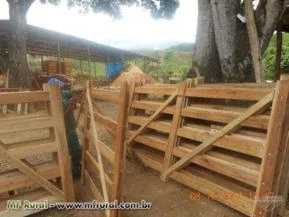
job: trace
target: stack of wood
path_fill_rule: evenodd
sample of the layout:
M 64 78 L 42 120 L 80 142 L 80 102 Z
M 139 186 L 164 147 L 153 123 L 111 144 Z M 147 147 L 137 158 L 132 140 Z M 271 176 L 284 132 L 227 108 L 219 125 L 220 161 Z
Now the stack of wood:
M 49 75 L 53 75 L 57 74 L 58 70 L 58 65 L 57 63 L 59 62 L 51 60 L 48 60 L 43 62 L 42 71 L 46 72 L 48 76 Z
M 70 63 L 66 62 L 61 62 L 61 72 L 57 72 L 63 74 L 71 74 L 72 72 L 72 65 Z
M 248 216 L 260 217 L 277 216 L 275 215 L 285 216 L 285 202 L 287 197 L 288 187 L 289 144 L 287 140 L 289 125 L 288 111 L 289 107 L 289 79 L 277 83 L 276 87 L 265 85 L 249 84 L 235 85 L 231 84 L 223 85 L 199 85 L 191 87 L 190 83 L 182 83 L 178 86 L 138 86 L 133 88 L 130 106 L 128 148 L 134 151 L 144 164 L 160 172 L 162 181 L 171 178 L 207 195 L 211 199 L 219 201 Z

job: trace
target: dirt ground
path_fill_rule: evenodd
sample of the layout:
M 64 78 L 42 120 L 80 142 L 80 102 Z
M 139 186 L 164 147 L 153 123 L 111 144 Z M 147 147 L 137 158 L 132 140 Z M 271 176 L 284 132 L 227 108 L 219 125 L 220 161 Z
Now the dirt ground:
M 194 191 L 174 181 L 170 181 L 167 183 L 162 182 L 159 178 L 159 174 L 148 168 L 144 167 L 141 163 L 134 159 L 129 159 L 127 163 L 124 186 L 124 201 L 138 201 L 145 200 L 153 204 L 151 210 L 137 211 L 131 210 L 123 211 L 122 216 L 125 217 L 243 217 L 245 216 L 215 201 L 209 200 L 204 195 L 198 202 L 190 200 L 189 195 Z M 51 209 L 34 215 L 32 217 L 105 217 L 104 213 L 101 211 L 78 210 L 64 211 L 59 211 L 55 209 Z M 92 201 L 93 199 L 91 194 L 87 187 L 82 185 L 77 180 L 75 187 L 78 201 Z

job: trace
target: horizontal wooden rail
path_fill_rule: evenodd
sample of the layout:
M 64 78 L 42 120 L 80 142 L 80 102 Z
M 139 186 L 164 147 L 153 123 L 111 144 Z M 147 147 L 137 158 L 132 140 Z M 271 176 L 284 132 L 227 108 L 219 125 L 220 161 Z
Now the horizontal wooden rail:
M 241 113 L 237 112 L 223 111 L 222 110 L 208 109 L 191 107 L 183 109 L 181 115 L 185 117 L 195 118 L 200 119 L 219 122 L 224 123 L 228 123 L 235 119 L 236 117 L 240 116 Z M 249 118 L 240 125 L 243 126 L 258 128 L 267 130 L 269 121 L 270 116 L 266 115 L 256 115 Z
M 107 101 L 115 103 L 117 103 L 119 102 L 119 98 L 120 92 L 118 91 L 104 90 L 98 89 L 96 90 L 92 89 L 91 92 L 91 96 L 94 100 L 95 99 L 102 101 Z
M 25 175 L 22 172 L 15 170 L 9 172 L 3 173 L 0 176 L 0 193 L 8 192 L 8 191 L 12 190 L 31 185 L 35 184 L 34 183 L 29 177 Z M 35 166 L 35 171 L 48 180 L 60 177 L 60 171 L 59 166 L 54 162 Z
M 271 92 L 272 92 L 272 89 L 268 88 L 269 89 L 263 89 L 243 88 L 238 88 L 222 87 L 224 88 L 216 87 L 217 88 L 209 87 L 204 87 L 200 88 L 198 87 L 194 87 L 192 88 L 188 88 L 185 95 L 187 96 L 194 97 L 209 98 L 220 99 L 241 100 L 246 100 L 257 101 L 261 99 L 267 95 Z
M 96 160 L 89 151 L 86 151 L 85 154 L 86 154 L 86 158 L 90 164 L 91 165 L 93 165 L 94 169 L 95 172 L 99 173 L 99 166 Z M 105 175 L 104 173 L 106 183 L 108 187 L 108 193 L 111 190 L 112 182 L 111 178 L 105 173 Z
M 191 162 L 211 170 L 229 177 L 252 186 L 257 186 L 258 177 L 260 165 L 254 162 L 248 162 L 237 157 L 231 156 L 228 154 L 223 154 L 220 152 L 215 151 L 211 151 L 206 154 L 198 156 L 196 158 L 191 160 Z M 139 135 L 135 140 L 135 141 L 148 146 L 155 149 L 165 152 L 167 144 L 167 140 L 162 138 L 151 135 Z M 179 147 L 174 149 L 173 155 L 180 158 L 184 156 L 196 147 L 194 147 L 190 143 L 191 149 L 184 147 L 182 143 Z
M 23 119 L 18 121 L 14 120 L 2 122 L 1 120 L 0 125 L 0 134 L 7 133 L 15 132 L 19 131 L 23 131 L 39 129 L 51 127 L 55 126 L 54 125 L 53 119 L 51 117 L 47 116 L 48 117 L 41 117 L 30 119 Z
M 106 128 L 110 132 L 114 135 L 116 130 L 117 125 L 116 121 L 113 120 L 108 117 L 107 117 L 103 115 L 98 112 L 94 112 L 94 120 L 98 123 Z
M 49 101 L 49 96 L 48 92 L 40 91 L 28 91 L 24 92 L 10 92 L 8 93 L 4 92 L 0 92 L 0 104 L 17 104 L 26 103 L 41 102 L 45 102 Z
M 137 93 L 150 94 L 155 94 L 170 95 L 174 94 L 176 91 L 176 85 L 175 87 L 169 86 L 167 87 L 163 86 L 157 87 L 159 86 L 147 86 L 149 87 L 143 86 L 137 86 L 139 87 L 135 87 L 135 91 L 133 92 Z

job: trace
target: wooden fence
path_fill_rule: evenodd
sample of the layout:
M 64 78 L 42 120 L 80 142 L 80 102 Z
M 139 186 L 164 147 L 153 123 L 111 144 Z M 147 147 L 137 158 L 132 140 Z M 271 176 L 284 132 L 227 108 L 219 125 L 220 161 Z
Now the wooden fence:
M 108 202 L 121 201 L 121 190 L 124 164 L 125 160 L 125 137 L 127 110 L 127 105 L 128 93 L 126 84 L 122 84 L 120 91 L 110 91 L 98 89 L 92 89 L 87 86 L 85 100 L 83 108 L 84 120 L 82 132 L 83 155 L 82 168 L 82 182 L 89 186 L 95 198 L 99 201 Z M 100 110 L 95 103 L 102 101 L 109 102 L 113 104 L 116 104 L 118 112 L 117 119 L 115 120 L 106 115 L 102 114 Z M 98 135 L 100 130 L 104 130 L 104 129 L 114 137 L 114 141 L 113 144 L 104 143 L 103 132 L 101 137 Z M 107 217 L 119 217 L 119 210 L 113 209 L 105 211 Z
M 0 160 L 1 164 L 0 181 L 0 216 L 10 217 L 25 216 L 41 210 L 24 209 L 20 208 L 19 210 L 7 209 L 7 200 L 27 200 L 40 202 L 73 201 L 75 200 L 73 184 L 65 130 L 62 104 L 59 86 L 45 85 L 43 91 L 9 92 L 0 92 L 0 105 L 6 105 L 32 103 L 42 103 L 46 105 L 45 110 L 41 113 L 25 115 L 12 116 L 1 116 L 0 127 Z M 4 164 L 5 168 L 1 168 Z
M 134 86 L 131 92 L 129 121 L 128 149 L 133 151 L 142 161 L 146 165 L 160 172 L 162 180 L 166 181 L 168 177 L 178 181 L 208 196 L 208 198 L 216 200 L 248 216 L 263 217 L 273 216 L 277 213 L 281 216 L 285 216 L 284 212 L 288 189 L 288 153 L 289 103 L 289 80 L 283 80 L 278 82 L 276 86 L 251 84 L 236 85 L 232 84 L 222 85 L 200 85 L 194 86 L 189 82 L 183 82 L 176 86 Z

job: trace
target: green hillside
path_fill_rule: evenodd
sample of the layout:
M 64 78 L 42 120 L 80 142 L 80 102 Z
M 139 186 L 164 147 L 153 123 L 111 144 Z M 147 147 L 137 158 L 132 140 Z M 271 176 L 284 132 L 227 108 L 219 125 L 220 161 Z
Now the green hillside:
M 182 79 L 186 77 L 191 67 L 192 61 L 192 52 L 187 52 L 181 51 L 183 52 L 177 51 L 166 50 L 162 51 L 146 51 L 138 52 L 144 55 L 153 57 L 159 60 L 159 62 L 157 63 L 146 61 L 137 61 L 136 64 L 146 73 L 148 73 L 153 76 L 161 78 L 174 77 L 178 79 Z

